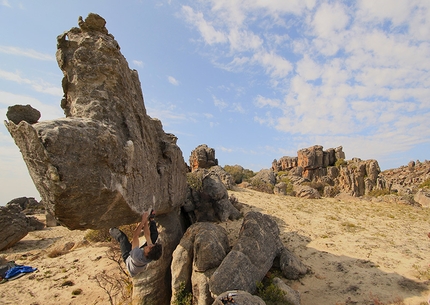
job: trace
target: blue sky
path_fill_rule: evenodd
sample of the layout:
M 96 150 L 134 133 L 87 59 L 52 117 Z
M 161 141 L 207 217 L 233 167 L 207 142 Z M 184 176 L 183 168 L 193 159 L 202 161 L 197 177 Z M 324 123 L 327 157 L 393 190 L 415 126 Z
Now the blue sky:
M 76 25 L 79 16 L 86 17 L 91 11 L 106 19 L 108 32 L 115 36 L 131 69 L 138 70 L 148 114 L 161 120 L 165 131 L 176 135 L 186 163 L 193 148 L 203 143 L 214 149 L 221 166 L 238 164 L 255 171 L 270 167 L 273 160 L 285 156 L 296 156 L 299 149 L 318 144 L 326 149 L 342 146 L 347 158 L 376 159 L 383 170 L 406 165 L 409 161 L 430 159 L 430 0 L 383 0 L 349 1 L 283 0 L 103 1 L 99 0 L 73 1 L 26 1 L 0 0 L 0 115 L 5 120 L 8 105 L 29 104 L 42 112 L 42 120 L 50 120 L 65 116 L 60 106 L 62 74 L 55 61 L 56 37 Z M 33 185 L 19 151 L 2 123 L 0 129 L 0 205 L 16 197 L 29 196 L 40 198 Z

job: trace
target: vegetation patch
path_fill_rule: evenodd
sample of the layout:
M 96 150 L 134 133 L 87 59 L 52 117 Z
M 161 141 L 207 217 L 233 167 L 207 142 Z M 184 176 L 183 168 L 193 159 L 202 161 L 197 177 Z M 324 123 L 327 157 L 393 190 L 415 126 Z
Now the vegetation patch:
M 187 182 L 190 188 L 191 187 L 194 191 L 198 192 L 201 192 L 203 188 L 203 178 L 204 172 L 202 171 L 197 171 L 193 172 L 187 173 Z
M 112 241 L 112 238 L 109 233 L 109 229 L 105 228 L 104 229 L 96 230 L 91 230 L 91 229 L 87 231 L 84 238 L 90 242 L 107 242 Z M 120 230 L 124 232 L 127 236 L 132 236 L 133 232 L 137 225 L 138 224 L 132 224 L 128 225 L 124 225 L 119 227 Z
M 396 194 L 395 193 L 390 191 L 390 190 L 386 188 L 384 189 L 377 189 L 371 190 L 368 194 L 369 196 L 376 197 L 388 195 L 392 194 Z
M 341 158 L 341 159 L 336 160 L 335 165 L 338 169 L 339 168 L 343 166 L 347 166 L 347 161 L 345 161 L 345 160 Z
M 246 169 L 240 166 L 236 165 L 235 166 L 226 165 L 223 169 L 232 176 L 232 178 L 235 184 L 239 184 L 245 181 L 250 181 L 250 180 L 255 174 L 252 170 Z
M 285 299 L 286 292 L 277 287 L 273 282 L 274 275 L 264 278 L 262 282 L 257 282 L 257 295 L 268 305 L 294 305 L 289 302 Z
M 428 178 L 419 185 L 419 188 L 430 188 L 430 178 Z
M 179 286 L 179 289 L 175 295 L 175 298 L 173 304 L 176 305 L 192 305 L 193 296 L 192 293 L 186 290 L 185 283 L 183 282 L 181 282 Z

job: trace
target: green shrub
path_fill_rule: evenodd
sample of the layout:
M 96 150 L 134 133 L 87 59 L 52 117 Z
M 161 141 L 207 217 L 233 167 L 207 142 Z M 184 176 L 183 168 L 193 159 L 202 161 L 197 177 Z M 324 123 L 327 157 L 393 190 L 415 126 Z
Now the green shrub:
M 293 194 L 293 184 L 290 179 L 283 174 L 284 175 L 278 175 L 279 179 L 279 182 L 284 182 L 286 185 L 286 194 L 289 195 Z M 278 174 L 281 173 L 280 171 Z
M 339 168 L 339 167 L 344 166 L 348 165 L 347 164 L 347 160 L 346 162 L 345 160 L 341 158 L 342 159 L 337 159 L 335 163 L 335 166 Z
M 188 184 L 194 191 L 201 192 L 203 188 L 203 178 L 204 172 L 202 171 L 197 171 L 193 172 L 187 173 L 187 182 Z
M 193 296 L 192 293 L 187 291 L 184 282 L 181 282 L 179 288 L 179 289 L 175 295 L 175 298 L 173 304 L 176 305 L 192 305 Z
M 388 189 L 373 189 L 375 190 L 371 190 L 368 194 L 369 196 L 376 197 L 383 196 L 391 194 L 394 194 Z
M 239 184 L 245 181 L 247 181 L 255 175 L 253 171 L 248 169 L 244 169 L 244 168 L 238 165 L 230 166 L 231 165 L 226 165 L 225 167 L 224 165 L 224 170 L 231 175 L 233 180 L 235 184 Z
M 285 299 L 285 297 L 286 293 L 275 285 L 274 286 L 273 279 L 274 278 L 266 278 L 261 282 L 257 282 L 257 296 L 259 296 L 266 304 L 267 305 L 293 305 Z
M 93 229 L 88 230 L 86 234 L 85 235 L 85 239 L 91 242 L 107 242 L 111 240 L 111 237 L 109 233 L 109 229 L 105 228 L 106 229 L 95 230 L 91 230 Z
M 430 188 L 430 178 L 428 178 L 419 185 L 419 188 Z
M 109 233 L 109 229 L 105 228 L 104 229 L 96 230 L 88 230 L 85 235 L 85 239 L 89 241 L 90 242 L 108 242 L 112 240 L 112 238 Z M 119 229 L 125 233 L 130 239 L 132 235 L 135 228 L 136 228 L 137 224 L 131 224 L 129 225 L 124 225 L 119 227 Z

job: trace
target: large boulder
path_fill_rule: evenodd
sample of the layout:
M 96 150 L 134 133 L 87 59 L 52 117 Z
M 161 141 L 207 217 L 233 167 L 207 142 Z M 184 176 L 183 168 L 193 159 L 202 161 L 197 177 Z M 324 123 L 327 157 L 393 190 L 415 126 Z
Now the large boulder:
M 213 148 L 209 148 L 206 144 L 201 144 L 203 145 L 200 145 L 192 151 L 189 159 L 189 163 L 191 168 L 191 171 L 195 171 L 196 169 L 203 168 L 209 168 L 213 166 L 218 165 L 218 161 L 215 157 L 215 151 Z
M 229 246 L 227 232 L 221 226 L 207 222 L 200 222 L 194 224 L 188 228 L 174 252 L 172 256 L 171 272 L 172 276 L 172 297 L 171 304 L 173 304 L 183 284 L 186 291 L 191 292 L 196 300 L 195 304 L 208 304 L 207 301 L 214 301 L 210 296 L 208 281 L 209 283 L 209 276 L 212 272 L 207 273 L 208 270 L 218 267 L 221 263 L 230 249 Z
M 30 124 L 32 124 L 37 123 L 41 116 L 41 113 L 30 105 L 15 105 L 13 106 L 9 106 L 7 111 L 6 116 L 8 119 L 16 124 L 18 124 L 22 121 L 24 121 Z
M 414 196 L 414 200 L 422 206 L 427 208 L 430 207 L 430 191 L 420 190 L 418 190 Z
M 161 121 L 147 116 L 137 71 L 129 68 L 117 42 L 105 27 L 105 19 L 95 14 L 89 14 L 85 20 L 79 19 L 79 28 L 73 28 L 57 37 L 57 62 L 64 75 L 62 82 L 64 96 L 61 102 L 66 118 L 32 124 L 22 121 L 18 125 L 11 121 L 5 123 L 22 154 L 34 183 L 40 194 L 47 209 L 64 225 L 71 229 L 96 229 L 137 222 L 141 213 L 150 208 L 156 209 L 159 214 L 167 213 L 182 205 L 186 195 L 186 175 L 187 167 L 174 135 L 164 133 Z
M 206 169 L 198 169 L 192 173 L 188 173 L 190 186 L 185 206 L 186 212 L 195 214 L 192 218 L 199 222 L 206 221 L 227 221 L 228 219 L 235 220 L 241 217 L 239 210 L 230 202 L 227 189 L 220 179 L 216 172 Z
M 273 170 L 271 169 L 261 169 L 255 176 L 251 178 L 251 188 L 255 190 L 265 192 L 271 194 L 273 194 L 273 190 L 274 186 L 276 183 L 276 176 Z
M 27 235 L 30 230 L 27 218 L 21 211 L 20 205 L 16 204 L 10 204 L 12 205 L 4 206 L 0 207 L 0 251 L 11 247 Z
M 232 176 L 220 166 L 218 165 L 214 165 L 216 166 L 212 166 L 209 170 L 218 176 L 221 181 L 225 186 L 227 189 L 228 190 L 232 190 L 234 183 Z
M 227 291 L 219 295 L 212 304 L 213 305 L 233 304 L 242 305 L 266 305 L 266 304 L 260 297 L 253 295 L 248 292 L 239 290 L 233 290 L 231 291 Z
M 268 216 L 257 212 L 248 212 L 245 216 L 237 243 L 233 247 L 211 277 L 209 284 L 211 292 L 216 296 L 226 291 L 236 289 L 243 290 L 253 294 L 256 289 L 256 283 L 262 280 L 273 264 L 274 259 L 281 253 L 283 246 L 279 236 L 279 229 L 275 221 Z

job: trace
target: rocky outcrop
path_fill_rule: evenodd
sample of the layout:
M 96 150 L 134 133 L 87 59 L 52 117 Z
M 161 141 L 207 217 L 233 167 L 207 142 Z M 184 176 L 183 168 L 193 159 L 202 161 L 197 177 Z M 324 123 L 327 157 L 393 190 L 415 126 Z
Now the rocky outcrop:
M 175 210 L 183 204 L 186 194 L 186 166 L 181 151 L 177 145 L 175 136 L 164 132 L 160 121 L 149 117 L 146 112 L 137 71 L 130 70 L 117 42 L 105 27 L 105 19 L 95 14 L 89 14 L 85 20 L 79 19 L 79 28 L 74 28 L 58 36 L 56 58 L 64 76 L 62 83 L 64 96 L 61 102 L 66 118 L 30 124 L 22 120 L 18 125 L 12 121 L 6 122 L 6 126 L 21 151 L 34 183 L 40 194 L 47 209 L 64 225 L 71 229 L 96 229 L 137 222 L 142 211 L 154 208 L 160 215 Z
M 377 160 L 366 160 L 364 161 L 358 158 L 354 158 L 348 162 L 347 166 L 342 166 L 340 169 L 339 176 L 335 183 L 340 187 L 340 189 L 348 193 L 353 196 L 362 196 L 377 188 L 378 185 L 383 188 L 385 183 L 380 179 L 378 178 L 381 171 L 378 164 Z
M 273 193 L 274 186 L 276 183 L 276 178 L 275 174 L 272 169 L 261 169 L 255 176 L 251 178 L 251 183 L 250 188 L 251 188 L 258 191 L 265 192 L 271 194 Z
M 210 148 L 205 144 L 201 144 L 203 145 L 200 145 L 192 151 L 189 160 L 191 171 L 194 171 L 200 168 L 200 169 L 209 168 L 213 166 L 218 165 L 218 161 L 215 157 L 215 149 L 211 148 Z
M 386 187 L 385 179 L 379 175 L 381 171 L 376 160 L 362 160 L 358 158 L 354 158 L 348 161 L 345 160 L 345 154 L 342 147 L 332 148 L 324 151 L 322 146 L 317 145 L 299 150 L 297 158 L 289 157 L 282 157 L 279 161 L 275 160 L 272 163 L 272 169 L 277 174 L 277 184 L 284 180 L 288 180 L 294 187 L 294 192 L 296 196 L 306 198 L 320 198 L 320 195 L 332 197 L 336 196 L 340 192 L 344 192 L 354 196 L 362 196 L 376 189 L 382 189 Z M 282 193 L 278 187 L 276 193 Z
M 278 268 L 287 279 L 297 279 L 307 273 L 308 269 L 299 259 L 282 244 L 279 235 L 279 229 L 275 221 L 270 217 L 257 212 L 250 212 L 245 215 L 238 239 L 231 251 L 228 242 L 228 236 L 226 230 L 217 224 L 209 223 L 197 223 L 188 228 L 173 254 L 171 271 L 172 277 L 172 294 L 171 305 L 175 302 L 176 296 L 182 292 L 193 293 L 193 304 L 200 305 L 217 304 L 217 300 L 221 300 L 231 292 L 230 296 L 235 296 L 238 289 L 249 295 L 256 291 L 256 283 L 261 281 L 272 266 Z M 233 300 L 239 303 L 240 298 L 233 297 Z
M 414 194 L 420 189 L 421 189 L 420 185 L 430 178 L 430 161 L 410 161 L 408 165 L 399 167 L 400 168 L 386 170 L 382 172 L 380 176 L 385 180 L 388 189 L 401 195 L 409 195 Z
M 44 213 L 45 208 L 44 207 L 42 203 L 40 203 L 32 197 L 20 197 L 12 200 L 7 203 L 6 206 L 17 204 L 20 208 L 23 213 L 27 215 L 39 213 Z
M 234 182 L 232 176 L 221 167 L 222 166 L 214 165 L 216 166 L 212 166 L 209 170 L 213 173 L 216 174 L 227 189 L 227 190 L 231 190 L 233 188 Z
M 212 223 L 204 222 L 194 224 L 188 228 L 174 252 L 171 266 L 172 282 L 172 298 L 171 303 L 173 305 L 181 288 L 193 294 L 194 300 L 193 304 L 209 304 L 214 300 L 210 295 L 208 282 L 211 272 L 206 271 L 218 267 L 230 249 L 229 246 L 227 232 L 220 226 Z
M 273 264 L 276 257 L 280 257 L 284 250 L 284 247 L 279 236 L 279 229 L 275 221 L 268 216 L 257 212 L 249 212 L 245 216 L 237 243 L 233 247 L 211 277 L 209 284 L 211 293 L 216 296 L 226 291 L 237 289 L 246 291 L 250 293 L 254 293 L 256 289 L 256 283 L 262 280 Z M 284 263 L 294 259 L 283 258 Z M 291 254 L 291 252 L 284 252 Z M 301 273 L 301 271 L 296 272 Z
M 41 113 L 36 109 L 35 109 L 30 105 L 16 105 L 12 106 L 9 106 L 7 111 L 6 116 L 8 119 L 16 124 L 18 124 L 22 121 L 24 121 L 28 123 L 28 124 L 32 124 L 37 123 L 41 116 Z
M 227 188 L 221 181 L 217 173 L 206 169 L 199 169 L 191 173 L 188 173 L 190 187 L 184 208 L 187 213 L 192 213 L 191 219 L 192 219 L 198 222 L 207 221 L 225 221 L 229 219 L 233 220 L 238 219 L 241 215 L 239 211 L 232 204 L 229 199 Z

